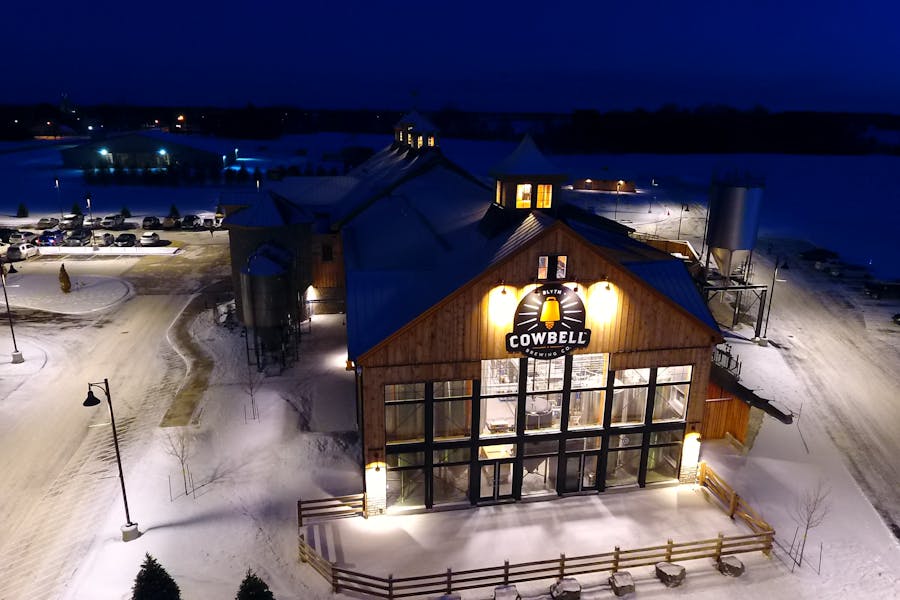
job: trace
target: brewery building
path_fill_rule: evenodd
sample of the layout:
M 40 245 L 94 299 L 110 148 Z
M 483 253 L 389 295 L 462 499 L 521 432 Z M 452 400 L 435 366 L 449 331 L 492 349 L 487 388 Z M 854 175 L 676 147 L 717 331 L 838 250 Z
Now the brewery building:
M 330 263 L 340 256 L 339 275 L 330 269 L 328 296 L 343 295 L 346 313 L 349 367 L 355 370 L 368 513 L 372 514 L 537 499 L 691 480 L 696 471 L 701 427 L 713 349 L 722 339 L 718 328 L 681 260 L 629 237 L 630 229 L 565 202 L 565 178 L 528 138 L 484 180 L 463 170 L 442 154 L 437 129 L 415 113 L 396 124 L 393 143 L 345 177 L 307 190 L 292 202 L 303 206 L 294 219 L 308 215 L 309 277 L 306 299 L 319 293 L 316 274 L 324 259 L 320 241 L 328 239 Z M 233 248 L 253 226 L 237 211 L 230 217 Z M 238 265 L 237 286 L 254 277 L 251 268 Z M 279 243 L 252 231 L 253 243 Z M 281 208 L 279 219 L 295 214 Z

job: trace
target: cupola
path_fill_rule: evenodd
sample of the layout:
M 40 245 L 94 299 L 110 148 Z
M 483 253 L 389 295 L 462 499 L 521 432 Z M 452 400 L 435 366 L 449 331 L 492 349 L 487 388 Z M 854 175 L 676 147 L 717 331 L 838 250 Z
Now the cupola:
M 394 127 L 394 140 L 397 145 L 415 150 L 426 148 L 438 148 L 438 129 L 425 117 L 415 111 L 411 111 L 402 117 Z
M 555 208 L 554 203 L 559 198 L 559 189 L 566 176 L 547 159 L 539 150 L 530 135 L 526 135 L 517 148 L 490 172 L 496 179 L 496 188 L 495 203 L 506 209 L 530 210 L 535 209 L 552 212 Z

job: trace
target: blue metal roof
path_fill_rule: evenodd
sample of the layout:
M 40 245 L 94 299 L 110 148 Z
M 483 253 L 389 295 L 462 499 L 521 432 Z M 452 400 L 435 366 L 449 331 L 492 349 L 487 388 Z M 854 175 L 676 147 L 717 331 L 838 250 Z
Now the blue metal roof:
M 718 333 L 720 329 L 682 261 L 674 258 L 667 260 L 623 263 L 624 267 L 681 307 L 697 319 Z

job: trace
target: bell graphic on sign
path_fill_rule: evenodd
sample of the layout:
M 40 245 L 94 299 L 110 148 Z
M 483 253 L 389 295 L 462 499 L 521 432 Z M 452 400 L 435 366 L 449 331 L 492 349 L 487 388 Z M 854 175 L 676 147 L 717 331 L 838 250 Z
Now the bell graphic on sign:
M 559 303 L 556 297 L 551 296 L 546 298 L 542 306 L 539 320 L 545 325 L 548 330 L 553 328 L 556 322 L 560 321 L 560 310 Z

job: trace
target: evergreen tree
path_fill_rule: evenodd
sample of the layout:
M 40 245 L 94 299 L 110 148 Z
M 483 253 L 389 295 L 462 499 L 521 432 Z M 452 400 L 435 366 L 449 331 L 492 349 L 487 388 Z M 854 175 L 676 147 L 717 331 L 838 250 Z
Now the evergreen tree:
M 175 204 L 172 204 L 170 208 L 168 216 L 171 217 L 176 218 L 180 218 L 180 212 Z
M 71 290 L 71 282 L 68 274 L 63 264 L 60 268 L 59 275 L 59 279 L 61 290 L 64 293 L 68 294 Z
M 80 204 L 78 202 L 74 202 L 72 206 L 71 211 L 72 214 L 80 215 L 83 214 Z
M 29 216 L 29 212 L 27 207 L 24 203 L 20 203 L 17 210 L 16 217 L 20 218 L 24 218 Z
M 136 577 L 132 591 L 132 600 L 181 600 L 180 591 L 178 585 L 159 563 L 148 553 Z
M 132 217 L 132 214 L 130 210 L 127 206 L 123 206 L 120 213 L 124 218 L 128 218 Z
M 241 584 L 235 600 L 276 600 L 266 583 L 262 580 L 249 568 L 247 574 Z

